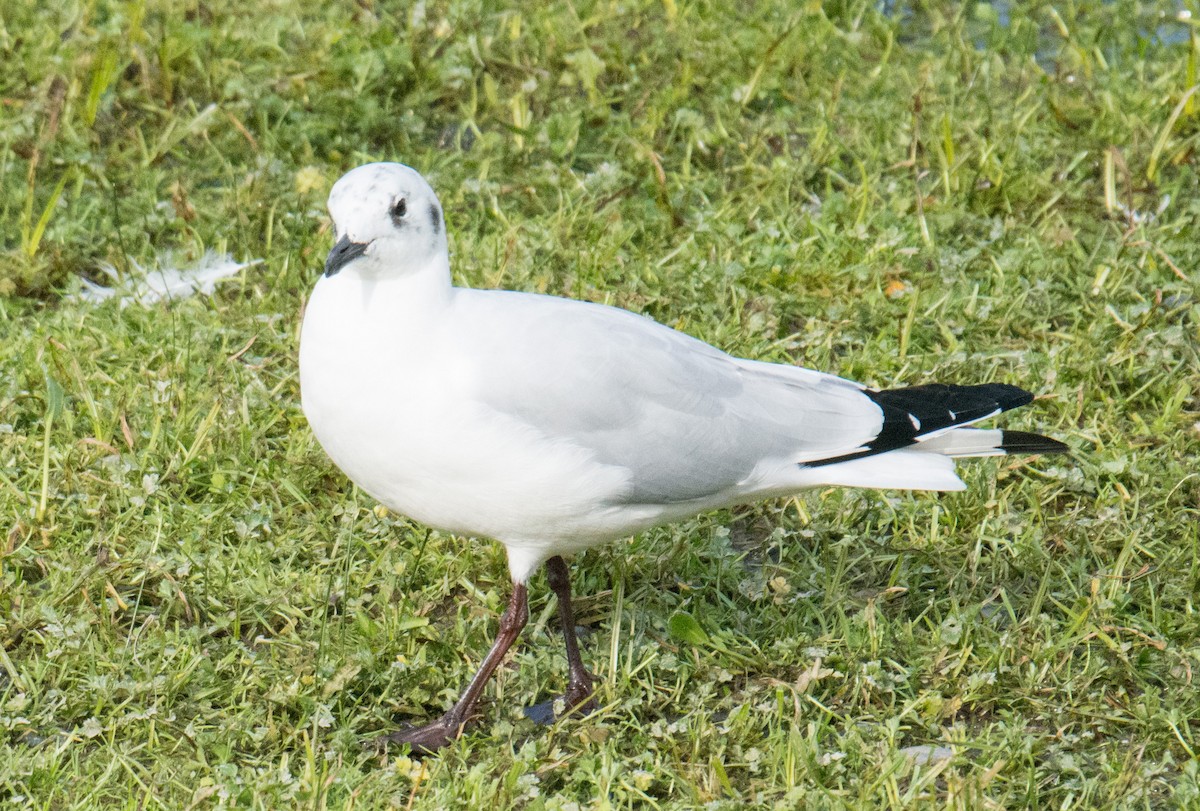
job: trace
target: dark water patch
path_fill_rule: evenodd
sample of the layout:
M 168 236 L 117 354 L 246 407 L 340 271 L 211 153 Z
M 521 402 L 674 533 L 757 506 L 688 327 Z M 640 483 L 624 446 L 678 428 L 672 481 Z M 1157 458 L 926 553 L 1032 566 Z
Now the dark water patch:
M 1069 19 L 1064 19 L 1055 7 L 1047 5 L 1025 5 L 1006 0 L 969 3 L 932 3 L 909 0 L 878 0 L 876 10 L 894 24 L 897 43 L 911 49 L 937 51 L 957 40 L 969 43 L 975 50 L 1030 56 L 1048 75 L 1057 75 L 1065 68 L 1064 47 L 1095 49 L 1109 64 L 1128 58 L 1144 58 L 1150 50 L 1188 46 L 1196 26 L 1191 10 L 1182 2 L 1150 4 L 1102 0 L 1079 10 Z M 1076 29 L 1089 28 L 1086 36 Z

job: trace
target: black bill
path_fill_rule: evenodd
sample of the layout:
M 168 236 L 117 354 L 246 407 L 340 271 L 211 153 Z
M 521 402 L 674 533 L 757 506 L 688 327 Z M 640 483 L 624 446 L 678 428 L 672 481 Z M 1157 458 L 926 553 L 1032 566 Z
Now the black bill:
M 348 236 L 343 236 L 335 245 L 328 254 L 324 268 L 324 276 L 330 277 L 338 273 L 344 266 L 365 253 L 369 243 L 359 243 L 351 241 Z

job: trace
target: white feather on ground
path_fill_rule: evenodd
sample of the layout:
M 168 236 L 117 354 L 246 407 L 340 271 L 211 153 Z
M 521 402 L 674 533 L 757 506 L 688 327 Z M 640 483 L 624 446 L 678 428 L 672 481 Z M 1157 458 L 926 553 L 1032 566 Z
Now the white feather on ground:
M 254 259 L 243 262 L 236 261 L 229 255 L 208 251 L 192 266 L 177 266 L 170 257 L 152 269 L 146 269 L 131 259 L 132 272 L 124 277 L 110 264 L 101 263 L 100 270 L 114 282 L 110 288 L 81 277 L 81 287 L 77 295 L 79 299 L 93 303 L 99 303 L 115 297 L 122 307 L 134 302 L 149 306 L 164 300 L 175 300 L 189 297 L 195 294 L 212 295 L 217 282 L 236 275 L 246 268 L 261 263 L 263 259 Z

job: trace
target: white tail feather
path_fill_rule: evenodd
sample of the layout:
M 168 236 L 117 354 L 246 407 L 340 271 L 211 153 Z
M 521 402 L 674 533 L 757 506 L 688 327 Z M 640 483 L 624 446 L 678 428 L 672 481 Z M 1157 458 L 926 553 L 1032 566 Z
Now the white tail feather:
M 1001 449 L 1003 438 L 1003 431 L 999 429 L 980 429 L 958 428 L 925 438 L 919 438 L 913 449 L 928 453 L 934 453 L 949 457 L 975 457 L 1004 455 L 1005 451 Z
M 949 456 L 906 448 L 885 453 L 809 469 L 815 485 L 835 485 L 853 487 L 946 491 L 962 491 L 966 486 L 955 473 L 953 462 Z

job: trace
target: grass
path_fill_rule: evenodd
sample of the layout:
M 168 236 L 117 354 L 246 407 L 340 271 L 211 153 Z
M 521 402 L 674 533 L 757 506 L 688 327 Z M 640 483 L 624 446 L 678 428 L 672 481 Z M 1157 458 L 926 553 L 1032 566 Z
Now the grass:
M 48 6 L 16 0 L 0 16 L 0 662 L 0 799 L 27 808 L 1103 808 L 1200 807 L 1200 632 L 1198 322 L 1197 31 L 1172 3 L 953 4 L 629 2 L 553 3 L 540 12 L 465 2 L 299 4 L 92 2 Z M 491 689 L 485 720 L 442 757 L 421 762 L 363 751 L 372 735 L 447 707 L 486 651 L 509 586 L 497 545 L 447 536 L 384 513 L 348 485 L 315 444 L 298 406 L 295 357 L 299 316 L 330 242 L 322 198 L 343 170 L 376 159 L 402 159 L 429 176 L 447 209 L 457 281 L 600 300 L 643 312 L 744 356 L 808 365 L 880 385 L 1006 379 L 1045 395 L 1006 425 L 1040 428 L 1071 443 L 1073 458 L 983 460 L 963 469 L 970 491 L 943 496 L 829 490 L 672 526 L 582 556 L 574 566 L 587 661 L 603 679 L 598 716 L 536 728 L 519 710 L 562 689 L 566 670 L 543 578 L 534 579 L 531 628 Z M 75 276 L 212 250 L 267 260 L 215 294 L 151 307 L 83 304 L 69 295 Z

